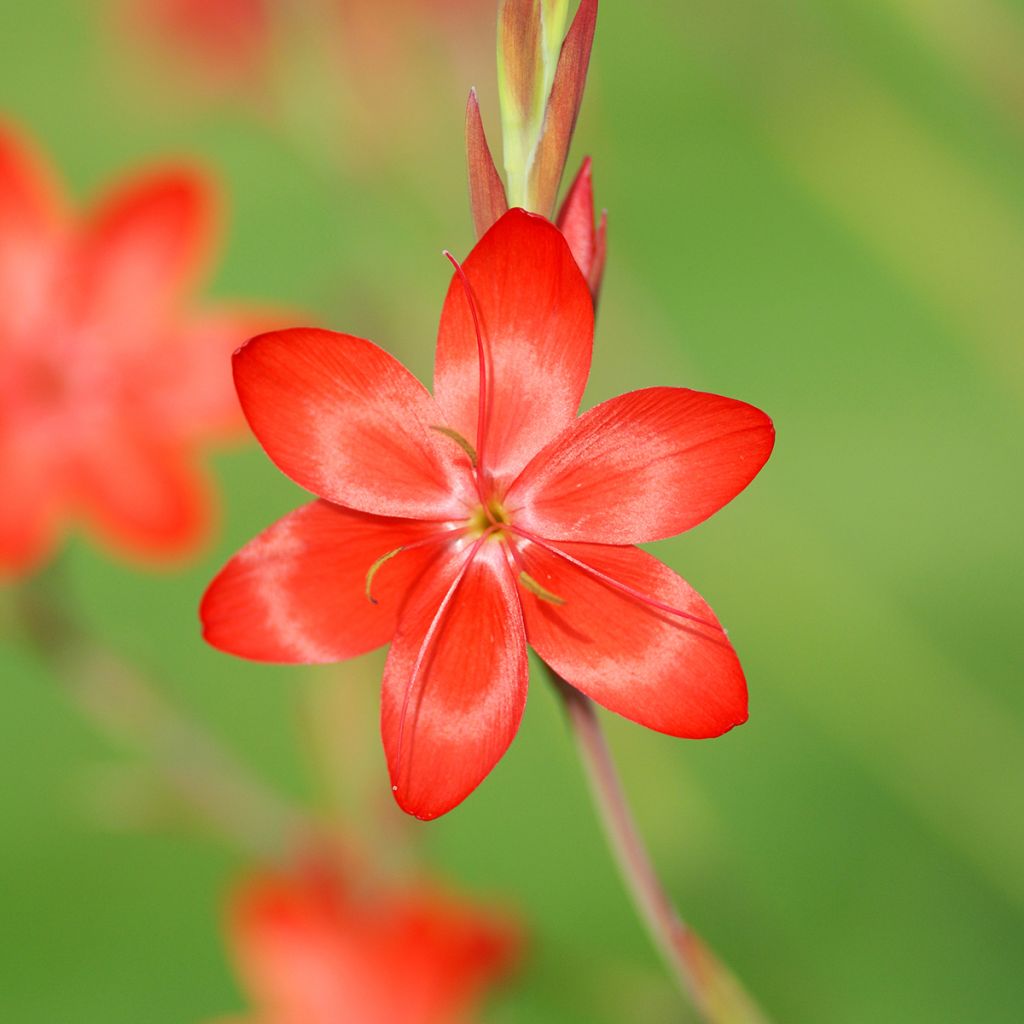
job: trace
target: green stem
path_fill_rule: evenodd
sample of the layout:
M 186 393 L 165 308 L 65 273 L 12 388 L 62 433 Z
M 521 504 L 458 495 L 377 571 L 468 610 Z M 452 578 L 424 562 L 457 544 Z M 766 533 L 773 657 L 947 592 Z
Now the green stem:
M 548 669 L 564 702 L 587 775 L 593 797 L 609 843 L 629 892 L 654 944 L 685 995 L 708 1024 L 768 1024 L 768 1019 L 729 970 L 694 931 L 679 916 L 655 869 L 636 824 L 592 702 Z

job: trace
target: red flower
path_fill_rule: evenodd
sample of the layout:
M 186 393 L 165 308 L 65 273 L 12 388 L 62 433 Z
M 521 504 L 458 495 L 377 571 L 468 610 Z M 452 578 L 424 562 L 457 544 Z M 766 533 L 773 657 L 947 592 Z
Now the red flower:
M 232 902 L 229 927 L 239 972 L 258 1009 L 258 1024 L 452 1024 L 464 1021 L 490 985 L 507 973 L 517 958 L 518 936 L 512 925 L 457 902 L 451 897 L 426 887 L 382 893 L 350 892 L 331 871 L 314 869 L 298 875 L 266 875 L 245 883 Z
M 37 565 L 53 547 L 61 522 L 72 515 L 85 521 L 104 539 L 132 554 L 156 558 L 188 552 L 201 539 L 211 514 L 205 483 L 193 463 L 200 441 L 221 436 L 241 426 L 228 374 L 222 369 L 226 354 L 268 319 L 225 307 L 186 313 L 185 299 L 201 269 L 212 240 L 214 205 L 207 179 L 191 168 L 170 168 L 128 181 L 79 222 L 68 214 L 47 169 L 11 128 L 0 125 L 0 480 L 0 572 L 23 572 Z
M 273 9 L 277 5 L 269 0 L 130 0 L 129 15 L 131 28 L 137 28 L 154 43 L 185 63 L 192 76 L 198 76 L 208 86 L 231 87 L 251 84 L 266 75 L 271 54 Z
M 593 308 L 588 288 L 560 231 L 542 218 L 512 209 L 482 238 L 452 282 L 441 315 L 433 397 L 392 357 L 366 340 L 320 330 L 296 329 L 257 337 L 235 356 L 235 381 L 250 426 L 278 467 L 324 500 L 297 509 L 242 549 L 211 584 L 201 608 L 207 640 L 223 650 L 258 660 L 330 663 L 392 642 L 383 682 L 382 729 L 396 800 L 422 819 L 438 816 L 464 800 L 500 758 L 518 729 L 527 691 L 527 641 L 560 676 L 604 706 L 653 729 L 681 737 L 713 737 L 746 720 L 746 687 L 738 659 L 709 607 L 681 578 L 635 545 L 674 535 L 701 522 L 743 490 L 767 459 L 775 437 L 769 418 L 743 402 L 684 389 L 657 387 L 621 395 L 576 418 L 592 355 Z

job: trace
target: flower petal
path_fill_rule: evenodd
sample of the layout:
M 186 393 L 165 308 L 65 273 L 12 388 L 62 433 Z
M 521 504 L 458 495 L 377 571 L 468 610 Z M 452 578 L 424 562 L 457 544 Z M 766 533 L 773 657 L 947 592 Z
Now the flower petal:
M 32 323 L 46 303 L 46 294 L 60 242 L 62 219 L 62 204 L 57 186 L 46 163 L 13 126 L 0 119 L 0 316 L 8 332 Z M 7 340 L 0 334 L 0 347 Z
M 49 553 L 55 542 L 59 524 L 61 495 L 57 469 L 48 453 L 31 450 L 15 436 L 0 436 L 0 465 L 2 469 L 3 497 L 0 501 L 0 579 L 26 574 L 36 568 Z
M 212 182 L 198 170 L 182 167 L 155 171 L 123 184 L 102 203 L 85 227 L 82 254 L 87 300 L 97 316 L 120 323 L 150 320 L 187 292 L 203 271 L 215 236 L 215 200 Z
M 335 503 L 374 514 L 427 519 L 464 518 L 473 493 L 467 457 L 453 441 L 435 429 L 446 421 L 427 391 L 398 361 L 369 341 L 320 329 L 294 329 L 260 335 L 234 355 L 235 384 L 246 416 L 258 440 L 281 470 L 302 486 Z
M 60 223 L 62 205 L 58 187 L 47 164 L 22 134 L 6 121 L 0 120 L 0 241 L 13 236 L 37 236 L 50 234 Z
M 249 542 L 224 567 L 208 587 L 199 609 L 206 641 L 223 651 L 253 660 L 289 663 L 321 663 L 341 661 L 388 643 L 395 631 L 398 611 L 406 592 L 437 552 L 437 547 L 424 546 L 403 552 L 383 563 L 372 577 L 372 602 L 367 593 L 367 575 L 384 555 L 437 534 L 437 524 L 377 517 L 317 500 L 290 513 Z
M 232 899 L 230 920 L 233 949 L 243 983 L 256 1001 L 261 1020 L 282 1024 L 444 1024 L 468 1020 L 485 990 L 514 965 L 522 942 L 515 922 L 475 907 L 423 881 L 400 888 L 381 888 L 362 864 L 358 873 L 342 875 L 336 863 L 316 859 L 289 872 L 267 872 L 248 879 Z
M 505 752 L 519 726 L 526 699 L 528 671 L 524 629 L 516 588 L 499 544 L 485 541 L 474 558 L 465 547 L 445 553 L 425 574 L 408 599 L 385 667 L 382 702 L 382 731 L 395 797 L 401 808 L 422 819 L 432 819 L 452 809 L 474 790 Z
M 394 994 L 393 1001 L 381 1000 L 381 1023 L 444 1024 L 481 1019 L 474 1011 L 491 985 L 514 965 L 521 943 L 514 923 L 470 906 L 439 889 L 433 891 L 421 883 L 417 888 L 394 894 L 391 907 L 380 908 L 375 916 L 381 918 L 390 909 L 382 956 L 386 990 Z M 395 964 L 401 964 L 401 986 L 394 986 Z
M 565 603 L 546 602 L 524 587 L 520 591 L 528 639 L 539 655 L 566 681 L 608 709 L 655 730 L 679 737 L 704 738 L 719 735 L 747 719 L 747 691 L 739 660 L 710 608 L 694 590 L 659 560 L 636 548 L 561 542 L 557 547 L 570 557 L 631 590 L 684 613 L 685 617 L 654 607 L 537 544 L 526 544 L 521 551 L 526 573 Z
M 479 310 L 486 346 L 489 383 L 489 418 L 484 459 L 493 476 L 509 483 L 535 453 L 567 427 L 577 412 L 590 369 L 593 335 L 593 310 L 588 288 L 560 231 L 542 218 L 514 208 L 498 220 L 471 252 L 463 266 Z M 448 425 L 468 439 L 479 452 L 481 447 L 477 438 L 479 379 L 478 349 L 471 308 L 458 274 L 452 279 L 441 315 L 435 373 L 435 393 Z
M 358 911 L 342 884 L 326 872 L 309 870 L 304 876 L 268 875 L 252 878 L 234 895 L 230 910 L 233 953 L 243 982 L 258 1004 L 259 1016 L 252 1020 L 289 1024 L 334 1024 L 345 1007 L 356 1013 L 374 1008 L 373 950 L 366 934 L 360 934 Z
M 212 515 L 210 495 L 205 479 L 189 462 L 185 453 L 147 437 L 129 424 L 108 433 L 80 453 L 74 468 L 74 494 L 83 515 L 99 534 L 113 546 L 148 560 L 173 560 L 192 552 L 206 537 Z
M 519 526 L 546 538 L 615 544 L 647 542 L 675 535 L 702 522 L 738 494 L 752 480 L 770 455 L 775 438 L 771 421 L 762 411 L 737 400 L 686 389 L 659 387 L 627 393 L 591 409 L 535 459 L 509 489 L 505 504 Z

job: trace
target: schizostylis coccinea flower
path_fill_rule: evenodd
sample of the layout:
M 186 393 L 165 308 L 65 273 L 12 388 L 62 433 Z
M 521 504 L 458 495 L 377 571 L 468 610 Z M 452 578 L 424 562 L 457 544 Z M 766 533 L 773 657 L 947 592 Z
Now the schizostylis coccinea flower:
M 410 1024 L 469 1024 L 488 990 L 507 975 L 519 957 L 519 928 L 505 917 L 479 909 L 426 882 L 382 889 L 359 876 L 348 878 L 328 865 L 312 864 L 287 871 L 265 872 L 249 877 L 232 896 L 228 924 L 232 950 L 243 985 L 254 1003 L 255 1016 L 233 1019 L 235 1024 Z
M 226 366 L 227 355 L 254 331 L 280 323 L 280 317 L 244 306 L 194 303 L 189 296 L 207 263 L 215 234 L 217 202 L 208 175 L 190 166 L 166 166 L 125 180 L 82 217 L 71 214 L 51 172 L 20 131 L 0 122 L 0 481 L 0 575 L 27 573 L 48 556 L 67 522 L 82 522 L 117 550 L 148 560 L 166 560 L 192 551 L 203 538 L 211 518 L 209 488 L 196 462 L 200 446 L 243 429 Z
M 297 329 L 258 336 L 235 355 L 235 379 L 242 406 L 257 438 L 282 470 L 321 499 L 294 511 L 244 547 L 215 578 L 201 603 L 205 637 L 216 647 L 248 658 L 284 662 L 334 662 L 391 642 L 383 680 L 382 731 L 396 800 L 421 819 L 443 814 L 468 796 L 501 757 L 518 729 L 527 694 L 527 643 L 567 682 L 614 712 L 661 732 L 692 738 L 716 736 L 747 719 L 747 689 L 737 656 L 709 606 L 682 578 L 635 545 L 679 534 L 703 521 L 748 485 L 770 454 L 775 434 L 768 416 L 744 402 L 681 388 L 654 387 L 622 395 L 577 416 L 591 362 L 594 313 L 589 289 L 561 232 L 545 219 L 513 208 L 487 232 L 452 279 L 440 320 L 433 396 L 398 361 L 367 340 L 321 330 Z
M 130 41 L 133 45 L 143 42 L 176 65 L 190 82 L 198 82 L 205 91 L 213 87 L 224 89 L 252 86 L 269 76 L 273 47 L 273 24 L 277 15 L 275 0 L 117 0 L 124 9 L 122 19 L 133 37 Z

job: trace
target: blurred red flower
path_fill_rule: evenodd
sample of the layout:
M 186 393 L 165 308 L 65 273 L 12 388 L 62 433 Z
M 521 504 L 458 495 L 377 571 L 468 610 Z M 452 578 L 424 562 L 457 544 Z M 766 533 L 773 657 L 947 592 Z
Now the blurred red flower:
M 396 92 L 392 99 L 415 100 L 411 91 L 427 34 L 437 43 L 445 43 L 452 58 L 462 56 L 468 24 L 485 24 L 480 18 L 466 17 L 481 9 L 470 0 L 321 0 L 317 3 L 296 3 L 291 0 L 111 0 L 118 24 L 132 43 L 142 42 L 149 53 L 164 57 L 179 86 L 198 88 L 198 93 L 261 93 L 294 55 L 304 76 L 326 61 L 334 87 L 355 92 L 354 100 L 371 100 L 381 89 Z
M 288 662 L 336 662 L 392 641 L 383 681 L 382 730 L 395 797 L 404 809 L 424 819 L 441 815 L 467 797 L 500 758 L 517 732 L 527 692 L 527 641 L 560 676 L 604 706 L 657 731 L 684 737 L 714 737 L 747 719 L 746 685 L 737 657 L 710 608 L 685 581 L 634 544 L 670 537 L 703 521 L 747 486 L 769 456 L 775 438 L 769 417 L 743 402 L 684 389 L 656 387 L 621 395 L 576 418 L 592 359 L 593 307 L 588 287 L 561 232 L 545 219 L 512 209 L 483 236 L 451 283 L 441 317 L 435 371 L 435 398 L 392 357 L 365 339 L 302 328 L 257 337 L 235 356 L 235 382 L 249 423 L 269 455 L 290 478 L 325 499 L 296 510 L 244 547 L 213 580 L 201 607 L 206 639 L 225 651 L 255 659 Z
M 127 180 L 81 219 L 69 214 L 48 168 L 13 128 L 0 123 L 0 474 L 0 574 L 26 572 L 39 564 L 55 545 L 62 523 L 73 516 L 85 522 L 105 541 L 131 555 L 160 560 L 190 551 L 202 538 L 210 520 L 210 495 L 194 460 L 201 442 L 235 433 L 243 424 L 226 367 L 228 354 L 254 331 L 274 324 L 270 317 L 226 305 L 190 310 L 185 300 L 204 267 L 214 236 L 215 203 L 208 178 L 191 167 L 168 167 Z
M 251 879 L 237 891 L 230 910 L 229 931 L 239 974 L 256 1007 L 258 1024 L 465 1024 L 489 987 L 509 972 L 519 955 L 518 930 L 509 922 L 476 909 L 426 885 L 390 891 L 352 891 L 333 871 L 317 866 L 295 874 L 268 874 Z
M 252 84 L 267 74 L 271 50 L 273 11 L 273 0 L 129 0 L 127 14 L 130 24 L 187 70 L 190 78 L 197 76 L 207 85 L 226 87 Z

